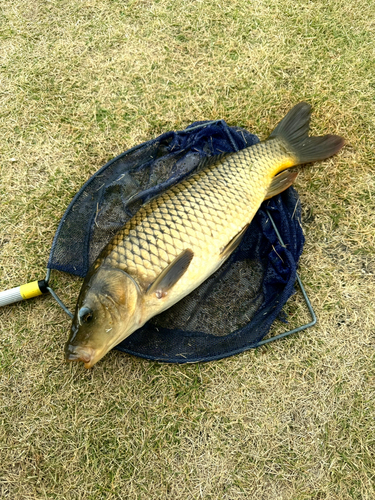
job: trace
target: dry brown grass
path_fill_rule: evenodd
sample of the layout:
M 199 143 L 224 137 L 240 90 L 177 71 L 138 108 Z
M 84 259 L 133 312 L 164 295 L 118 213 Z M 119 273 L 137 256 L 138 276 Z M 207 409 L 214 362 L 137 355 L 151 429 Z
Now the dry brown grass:
M 92 371 L 63 363 L 62 349 L 68 333 L 69 319 L 49 297 L 3 308 L 0 312 L 1 351 L 0 497 L 14 499 L 207 499 L 338 500 L 375 498 L 374 475 L 374 379 L 375 315 L 373 305 L 375 265 L 374 219 L 375 199 L 374 172 L 375 100 L 374 58 L 375 4 L 370 0 L 266 1 L 247 2 L 116 0 L 66 0 L 55 2 L 3 0 L 0 21 L 0 150 L 1 154 L 0 215 L 0 290 L 43 277 L 51 242 L 59 220 L 74 193 L 107 159 L 140 142 L 171 129 L 181 129 L 194 120 L 224 118 L 230 125 L 241 125 L 263 137 L 293 104 L 304 99 L 314 106 L 313 133 L 339 133 L 347 138 L 347 147 L 338 157 L 303 170 L 296 182 L 304 208 L 306 244 L 299 270 L 318 317 L 318 326 L 292 338 L 218 362 L 183 366 L 158 364 L 111 352 Z M 54 284 L 71 308 L 79 291 L 79 280 L 55 272 Z

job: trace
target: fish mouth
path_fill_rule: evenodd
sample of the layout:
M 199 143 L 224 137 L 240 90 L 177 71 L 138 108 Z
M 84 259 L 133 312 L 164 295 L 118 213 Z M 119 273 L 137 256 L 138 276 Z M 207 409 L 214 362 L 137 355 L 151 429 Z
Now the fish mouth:
M 65 345 L 65 361 L 68 362 L 82 361 L 86 369 L 91 368 L 111 350 L 115 346 L 137 329 L 145 323 L 135 325 L 124 334 L 115 337 L 110 344 L 104 346 L 100 345 L 95 348 L 84 345 L 75 345 L 72 341 L 71 337 Z
M 65 347 L 65 359 L 67 362 L 82 361 L 84 364 L 85 368 L 90 368 L 96 363 L 95 356 L 96 352 L 95 349 L 88 347 L 75 346 L 67 343 Z

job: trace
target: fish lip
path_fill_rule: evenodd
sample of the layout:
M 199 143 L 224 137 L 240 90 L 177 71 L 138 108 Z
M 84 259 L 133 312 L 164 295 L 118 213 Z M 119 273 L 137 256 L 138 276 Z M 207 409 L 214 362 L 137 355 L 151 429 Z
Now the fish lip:
M 116 337 L 112 342 L 104 347 L 100 347 L 94 348 L 87 346 L 73 345 L 71 337 L 65 345 L 65 361 L 68 362 L 82 361 L 87 369 L 91 368 L 100 360 L 114 347 L 136 330 L 142 326 L 145 322 L 140 322 L 139 324 L 135 325 L 124 334 Z
M 89 347 L 85 347 L 75 346 L 67 343 L 65 347 L 65 361 L 70 362 L 78 361 L 82 361 L 86 368 L 90 368 L 95 363 L 94 358 L 95 360 L 95 349 Z

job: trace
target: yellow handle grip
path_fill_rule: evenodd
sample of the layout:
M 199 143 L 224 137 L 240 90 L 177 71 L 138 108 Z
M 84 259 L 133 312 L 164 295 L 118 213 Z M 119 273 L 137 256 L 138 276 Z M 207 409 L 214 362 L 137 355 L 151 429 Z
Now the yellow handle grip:
M 35 282 L 28 283 L 20 286 L 20 293 L 22 297 L 22 299 L 27 299 L 42 295 L 43 292 L 40 290 L 38 281 L 33 281 Z
M 9 290 L 1 291 L 0 294 L 0 307 L 14 303 L 23 300 L 38 296 L 48 291 L 48 283 L 43 280 L 39 281 L 35 281 Z

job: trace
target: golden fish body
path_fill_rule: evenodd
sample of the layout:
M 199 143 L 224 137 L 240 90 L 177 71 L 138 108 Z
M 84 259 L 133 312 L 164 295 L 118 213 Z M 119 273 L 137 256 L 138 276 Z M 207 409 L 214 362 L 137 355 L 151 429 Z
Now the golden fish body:
M 237 246 L 263 200 L 282 191 L 291 185 L 297 175 L 284 170 L 289 167 L 330 156 L 342 147 L 344 141 L 338 136 L 307 138 L 310 109 L 309 105 L 301 103 L 292 109 L 267 140 L 238 152 L 220 156 L 203 164 L 199 171 L 147 203 L 124 226 L 102 252 L 91 268 L 85 280 L 78 300 L 70 337 L 65 350 L 67 360 L 82 360 L 86 367 L 91 367 L 110 349 L 140 327 L 152 317 L 170 307 L 193 290 L 219 268 Z
M 252 219 L 265 197 L 269 185 L 278 165 L 285 164 L 288 160 L 279 143 L 264 142 L 236 153 L 231 154 L 176 185 L 144 206 L 139 211 L 112 240 L 103 256 L 97 264 L 121 269 L 133 276 L 142 290 L 146 290 L 169 264 L 185 250 L 190 249 L 194 255 L 189 266 L 184 274 L 161 301 L 154 294 L 145 297 L 147 304 L 147 319 L 153 316 L 154 308 L 158 313 L 166 309 L 192 291 L 216 270 L 230 254 L 222 253 L 228 244 Z

